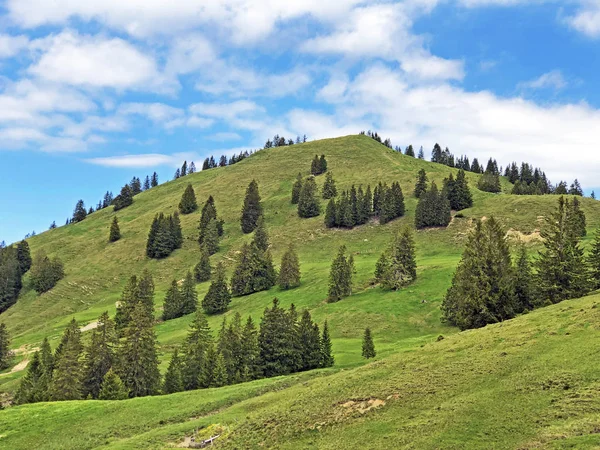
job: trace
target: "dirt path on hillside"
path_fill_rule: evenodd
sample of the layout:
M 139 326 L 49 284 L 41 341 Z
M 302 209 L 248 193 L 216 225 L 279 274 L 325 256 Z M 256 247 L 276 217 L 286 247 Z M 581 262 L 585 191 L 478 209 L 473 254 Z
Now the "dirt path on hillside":
M 89 331 L 94 329 L 98 327 L 99 324 L 98 321 L 94 321 L 80 328 L 80 331 L 83 332 Z
M 25 359 L 12 368 L 11 371 L 10 371 L 6 373 L 0 374 L 0 377 L 8 375 L 21 371 L 25 369 L 29 363 L 29 359 Z

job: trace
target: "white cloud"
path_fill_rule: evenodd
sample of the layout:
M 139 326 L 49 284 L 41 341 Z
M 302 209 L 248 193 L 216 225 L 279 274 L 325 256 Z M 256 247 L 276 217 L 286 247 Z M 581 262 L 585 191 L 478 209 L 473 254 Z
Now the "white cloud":
M 0 34 L 0 58 L 8 58 L 12 57 L 16 55 L 27 47 L 29 43 L 29 39 L 25 36 L 14 36 L 6 34 Z
M 464 76 L 463 62 L 461 61 L 443 59 L 436 56 L 424 54 L 426 55 L 411 55 L 404 57 L 401 63 L 402 69 L 408 74 L 414 77 L 419 81 L 434 80 L 462 80 Z
M 103 157 L 84 159 L 84 161 L 93 164 L 107 167 L 122 168 L 145 168 L 163 166 L 179 167 L 184 160 L 190 161 L 198 158 L 197 153 L 185 153 L 167 154 L 153 153 L 151 154 L 143 154 Z
M 242 139 L 242 138 L 238 133 L 230 132 L 218 132 L 207 137 L 211 140 L 222 142 Z
M 198 103 L 190 105 L 189 109 L 191 113 L 199 115 L 221 119 L 233 119 L 243 115 L 259 112 L 264 112 L 264 108 L 251 101 L 241 100 L 229 103 Z
M 583 2 L 582 8 L 572 16 L 567 18 L 566 21 L 572 28 L 592 38 L 596 38 L 600 37 L 600 1 L 596 0 L 589 0 Z
M 563 75 L 561 71 L 557 70 L 553 70 L 544 74 L 537 78 L 526 82 L 519 83 L 518 87 L 526 89 L 552 89 L 559 90 L 565 88 L 568 84 Z

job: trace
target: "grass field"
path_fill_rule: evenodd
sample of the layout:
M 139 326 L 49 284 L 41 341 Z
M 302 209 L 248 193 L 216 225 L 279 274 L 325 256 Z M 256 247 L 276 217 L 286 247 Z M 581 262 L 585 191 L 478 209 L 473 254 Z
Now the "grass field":
M 376 440 L 366 448 L 390 448 L 390 441 L 399 447 L 416 448 L 460 448 L 463 438 L 473 443 L 472 448 L 514 448 L 519 445 L 558 445 L 545 435 L 551 429 L 534 421 L 553 409 L 546 403 L 559 389 L 511 391 L 513 382 L 523 383 L 542 374 L 560 374 L 561 354 L 576 344 L 582 347 L 564 354 L 580 359 L 564 368 L 575 371 L 585 385 L 592 386 L 593 359 L 578 354 L 594 342 L 595 321 L 584 321 L 585 317 L 598 318 L 591 299 L 578 300 L 587 314 L 564 309 L 567 303 L 483 330 L 459 334 L 441 323 L 439 307 L 460 256 L 471 219 L 494 216 L 514 235 L 526 237 L 533 252 L 540 245 L 535 235 L 542 218 L 555 207 L 556 196 L 533 197 L 483 193 L 474 188 L 478 175 L 467 174 L 475 203 L 447 228 L 415 232 L 419 280 L 400 292 L 384 292 L 370 285 L 375 263 L 394 233 L 404 226 L 412 226 L 416 201 L 411 195 L 417 171 L 422 168 L 439 184 L 454 169 L 401 155 L 364 136 L 349 136 L 262 151 L 233 166 L 197 173 L 159 186 L 135 197 L 134 205 L 115 213 L 110 208 L 94 213 L 80 223 L 51 230 L 28 240 L 34 254 L 41 249 L 65 262 L 66 277 L 51 291 L 39 296 L 28 287 L 28 279 L 18 303 L 0 316 L 22 352 L 36 347 L 46 335 L 54 346 L 72 316 L 85 326 L 106 310 L 112 314 L 128 277 L 150 269 L 156 283 L 156 313 L 159 318 L 165 291 L 173 278 L 182 279 L 200 258 L 197 240 L 200 212 L 182 217 L 185 245 L 163 261 L 145 258 L 146 236 L 155 213 L 173 213 L 188 182 L 193 184 L 200 206 L 212 193 L 220 216 L 225 220 L 225 233 L 220 252 L 212 257 L 212 262 L 223 261 L 231 271 L 237 250 L 251 237 L 241 234 L 239 218 L 245 188 L 254 177 L 258 182 L 276 264 L 289 243 L 294 241 L 301 261 L 302 285 L 296 289 L 282 293 L 278 288 L 233 300 L 226 317 L 236 312 L 258 319 L 275 296 L 286 306 L 294 302 L 299 309 L 308 308 L 318 323 L 329 320 L 336 363 L 333 369 L 217 389 L 113 403 L 77 402 L 24 406 L 0 412 L 0 448 L 30 448 L 36 444 L 46 448 L 160 448 L 198 427 L 220 422 L 232 428 L 226 445 L 243 449 L 245 441 L 280 448 L 337 448 L 338 433 L 347 448 L 356 439 L 376 433 Z M 290 200 L 291 186 L 298 172 L 308 175 L 313 155 L 325 154 L 339 190 L 358 184 L 399 181 L 406 197 L 407 216 L 383 226 L 374 222 L 352 230 L 326 230 L 322 218 L 299 219 Z M 353 253 L 357 269 L 353 296 L 335 304 L 325 304 L 330 263 L 342 243 Z M 155 325 L 164 368 L 172 350 L 184 340 L 190 320 L 189 316 Z M 366 325 L 373 329 L 379 361 L 365 366 L 360 354 L 360 338 Z M 382 399 L 386 405 L 363 415 L 340 401 Z M 589 231 L 600 225 L 600 202 L 583 199 Z M 0 373 L 0 391 L 13 392 L 24 371 L 9 373 Z M 109 226 L 116 213 L 123 238 L 112 245 L 107 242 Z M 580 322 L 581 341 L 563 332 Z M 219 328 L 223 315 L 208 320 L 214 331 Z M 516 416 L 513 424 L 502 422 L 503 413 Z M 208 282 L 197 286 L 200 299 L 208 288 Z M 508 394 L 521 396 L 513 409 Z M 563 422 L 545 418 L 556 427 Z M 28 357 L 23 352 L 14 364 Z M 496 444 L 485 447 L 486 439 Z M 439 334 L 447 338 L 436 343 Z M 511 187 L 503 180 L 506 192 Z

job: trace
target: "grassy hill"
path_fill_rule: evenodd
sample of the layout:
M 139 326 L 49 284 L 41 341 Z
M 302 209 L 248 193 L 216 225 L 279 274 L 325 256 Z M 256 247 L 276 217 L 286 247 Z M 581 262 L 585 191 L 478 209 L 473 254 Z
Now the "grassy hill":
M 536 232 L 541 218 L 555 207 L 556 196 L 533 197 L 483 193 L 475 189 L 477 174 L 467 174 L 475 204 L 447 227 L 416 232 L 418 282 L 399 292 L 384 292 L 370 285 L 376 261 L 397 229 L 413 223 L 416 200 L 411 196 L 417 172 L 422 168 L 439 184 L 454 169 L 401 155 L 365 136 L 351 136 L 265 150 L 233 166 L 198 173 L 160 185 L 135 197 L 134 205 L 116 213 L 110 208 L 91 214 L 83 222 L 51 230 L 28 240 L 34 254 L 41 249 L 65 262 L 66 277 L 51 291 L 40 296 L 29 288 L 27 279 L 18 303 L 0 316 L 21 351 L 14 364 L 27 360 L 27 353 L 48 336 L 54 346 L 72 316 L 85 326 L 107 309 L 112 315 L 127 278 L 147 268 L 153 274 L 156 286 L 155 304 L 158 318 L 166 289 L 173 278 L 180 280 L 199 261 L 198 234 L 199 212 L 182 217 L 185 245 L 163 261 L 145 258 L 146 236 L 155 213 L 173 213 L 188 182 L 193 184 L 200 205 L 213 194 L 219 215 L 225 220 L 225 233 L 220 252 L 211 258 L 213 264 L 222 259 L 230 272 L 239 246 L 251 238 L 241 233 L 239 219 L 245 188 L 254 177 L 259 186 L 276 264 L 291 241 L 297 246 L 303 276 L 301 287 L 284 293 L 277 288 L 233 300 L 226 316 L 239 312 L 258 320 L 275 295 L 285 308 L 291 303 L 310 310 L 316 322 L 330 321 L 336 365 L 333 369 L 209 390 L 113 403 L 89 402 L 31 405 L 0 413 L 0 447 L 23 448 L 42 443 L 49 448 L 94 448 L 113 442 L 116 448 L 160 446 L 189 432 L 194 426 L 221 423 L 231 426 L 231 446 L 245 447 L 241 438 L 274 446 L 336 448 L 336 429 L 348 440 L 378 432 L 373 448 L 389 448 L 385 436 L 409 448 L 437 448 L 432 445 L 443 433 L 448 441 L 443 448 L 457 448 L 464 437 L 484 447 L 485 438 L 498 442 L 525 442 L 537 428 L 531 424 L 518 434 L 508 426 L 491 426 L 502 419 L 509 380 L 518 376 L 528 356 L 504 350 L 503 341 L 524 335 L 518 330 L 539 329 L 518 351 L 545 352 L 554 345 L 556 362 L 572 337 L 561 339 L 544 331 L 543 320 L 550 320 L 560 330 L 572 326 L 573 317 L 562 313 L 561 305 L 472 333 L 461 333 L 440 323 L 439 306 L 461 254 L 462 247 L 473 218 L 494 216 L 516 237 L 524 233 L 533 248 L 538 244 Z M 407 216 L 382 226 L 374 222 L 351 230 L 327 230 L 322 217 L 300 220 L 290 202 L 291 186 L 298 172 L 308 175 L 313 155 L 325 154 L 339 191 L 355 185 L 399 181 L 406 197 Z M 357 270 L 353 296 L 335 304 L 325 304 L 330 263 L 342 243 L 353 253 Z M 174 348 L 184 340 L 190 316 L 155 325 L 164 366 Z M 379 361 L 361 368 L 360 339 L 366 325 L 373 329 Z M 383 399 L 387 405 L 364 415 L 338 402 Z M 590 231 L 600 224 L 600 203 L 587 198 L 582 201 Z M 0 392 L 14 390 L 23 371 L 0 373 Z M 112 245 L 107 242 L 109 225 L 116 214 L 123 238 Z M 73 436 L 61 434 L 53 441 L 48 436 L 58 427 L 74 427 Z M 222 315 L 208 320 L 213 330 L 219 329 Z M 200 299 L 208 288 L 208 282 L 197 286 Z M 536 392 L 536 401 L 546 401 L 548 392 Z M 539 414 L 533 406 L 518 413 Z M 429 441 L 416 439 L 426 429 Z M 85 419 L 95 422 L 87 428 L 80 428 Z M 580 300 L 590 310 L 593 300 Z M 486 401 L 498 405 L 496 410 L 487 407 Z M 583 365 L 572 370 L 588 373 Z M 440 334 L 448 338 L 435 342 Z M 505 191 L 511 186 L 503 179 Z

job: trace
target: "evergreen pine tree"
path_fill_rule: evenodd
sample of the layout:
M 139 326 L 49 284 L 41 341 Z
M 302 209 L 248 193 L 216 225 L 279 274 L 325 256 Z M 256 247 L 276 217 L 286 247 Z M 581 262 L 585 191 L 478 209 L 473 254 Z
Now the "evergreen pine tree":
M 318 189 L 314 177 L 310 177 L 303 183 L 298 202 L 298 215 L 302 218 L 308 218 L 318 216 L 320 213 L 320 203 L 318 197 Z
M 179 357 L 177 349 L 176 348 L 172 355 L 165 377 L 163 388 L 163 393 L 170 394 L 183 391 L 184 389 L 182 374 L 182 363 Z
M 16 257 L 19 265 L 20 273 L 24 274 L 30 270 L 32 263 L 32 259 L 29 246 L 26 240 L 22 240 L 17 244 L 16 249 Z
M 194 274 L 196 281 L 200 283 L 210 280 L 212 267 L 211 269 L 210 256 L 208 251 L 204 245 L 201 248 L 201 254 L 200 259 L 198 263 L 194 269 Z
M 76 223 L 82 221 L 86 218 L 87 214 L 83 200 L 79 200 L 77 203 L 73 213 L 72 219 L 72 223 Z
M 256 228 L 254 232 L 253 241 L 257 248 L 264 252 L 269 248 L 269 239 L 263 215 L 258 220 Z
M 415 183 L 414 195 L 416 198 L 420 198 L 422 194 L 426 192 L 427 190 L 427 181 L 428 181 L 426 173 L 424 169 L 420 169 L 418 173 L 417 180 L 416 185 Z
M 173 280 L 168 290 L 167 290 L 164 302 L 162 318 L 164 320 L 168 320 L 180 317 L 182 316 L 182 296 L 180 291 L 176 280 Z
M 82 354 L 83 348 L 81 341 L 81 332 L 74 318 L 65 331 L 61 343 L 56 352 L 55 357 L 54 369 L 49 389 L 50 399 L 54 401 L 65 400 L 77 400 L 82 398 L 82 389 L 83 373 L 80 362 Z
M 156 172 L 154 172 L 151 178 L 151 187 L 155 187 L 158 186 L 158 176 Z
M 325 226 L 328 228 L 332 228 L 338 225 L 337 220 L 337 215 L 336 204 L 335 199 L 332 198 L 328 203 L 325 214 Z
M 197 210 L 197 202 L 195 194 L 193 187 L 191 183 L 189 183 L 186 188 L 182 196 L 181 200 L 179 204 L 179 211 L 183 214 L 189 214 Z
M 364 332 L 362 344 L 362 356 L 367 359 L 374 358 L 376 355 L 376 353 L 372 336 L 370 328 L 367 327 Z
M 48 291 L 53 288 L 64 275 L 64 270 L 62 262 L 57 258 L 50 259 L 43 251 L 39 251 L 35 256 L 30 272 L 30 280 L 35 291 L 41 294 Z
M 185 315 L 190 314 L 196 311 L 197 307 L 198 300 L 197 293 L 195 287 L 195 283 L 194 278 L 191 272 L 188 272 L 183 282 L 181 289 L 181 315 Z
M 303 178 L 301 173 L 298 173 L 296 180 L 293 185 L 292 190 L 292 194 L 291 203 L 294 204 L 298 204 L 299 199 L 300 197 L 300 193 L 302 189 L 303 182 Z
M 133 193 L 129 185 L 125 185 L 121 190 L 119 196 L 115 197 L 112 203 L 114 206 L 114 211 L 117 211 L 131 205 L 133 202 Z
M 160 386 L 160 373 L 158 367 L 159 363 L 156 346 L 156 339 L 153 327 L 153 317 L 149 314 L 142 303 L 135 305 L 131 318 L 131 322 L 125 330 L 123 343 L 119 353 L 119 374 L 131 397 L 137 397 L 155 394 Z
M 499 175 L 498 173 L 488 172 L 486 171 L 481 177 L 478 182 L 477 187 L 479 190 L 487 192 L 496 193 L 501 192 L 501 187 Z
M 220 261 L 216 268 L 215 278 L 212 282 L 205 296 L 202 301 L 202 307 L 207 314 L 215 314 L 225 312 L 231 300 L 231 295 L 227 285 L 227 281 L 225 277 L 225 269 L 222 263 Z
M 99 396 L 103 381 L 107 373 L 115 363 L 115 353 L 118 341 L 114 326 L 106 311 L 99 318 L 97 327 L 93 329 L 89 345 L 86 350 L 84 364 L 83 387 L 83 398 L 90 396 L 95 399 Z
M 111 224 L 109 236 L 109 242 L 114 242 L 118 241 L 121 237 L 120 230 L 117 217 L 115 216 Z
M 12 353 L 10 349 L 10 343 L 11 343 L 7 328 L 4 323 L 0 323 L 0 370 L 3 370 L 9 367 L 12 359 Z
M 318 325 L 313 322 L 309 311 L 305 309 L 299 322 L 297 331 L 299 344 L 299 353 L 301 360 L 299 370 L 308 370 L 316 368 L 320 366 L 322 357 L 321 352 L 321 337 Z
M 321 174 L 326 172 L 327 170 L 327 162 L 325 157 L 326 156 L 322 154 L 319 160 L 319 173 Z
M 473 203 L 472 195 L 468 186 L 468 183 L 466 179 L 466 175 L 464 169 L 459 169 L 454 186 L 455 190 L 453 197 L 450 201 L 451 205 L 451 209 L 458 211 L 471 207 Z
M 415 153 L 412 145 L 409 145 L 405 150 L 405 155 L 413 157 L 415 157 Z
M 524 244 L 520 244 L 518 249 L 517 258 L 515 266 L 515 277 L 514 281 L 515 299 L 515 311 L 519 313 L 528 310 L 533 310 L 534 305 L 532 278 L 531 266 L 529 260 L 526 248 Z
M 316 176 L 320 174 L 320 169 L 321 169 L 319 160 L 318 155 L 315 155 L 315 156 L 312 161 L 311 166 L 311 174 L 314 176 Z
M 596 231 L 590 252 L 589 253 L 587 258 L 587 262 L 590 272 L 591 288 L 596 289 L 600 289 L 600 227 Z
M 290 245 L 287 250 L 282 256 L 281 265 L 279 272 L 278 283 L 279 287 L 284 290 L 290 289 L 300 285 L 300 267 L 298 257 L 294 247 Z
M 225 364 L 225 360 L 222 353 L 218 352 L 216 356 L 214 368 L 213 381 L 211 384 L 211 387 L 221 387 L 227 385 L 227 372 Z
M 336 197 L 337 193 L 337 189 L 336 186 L 335 181 L 331 172 L 327 172 L 325 180 L 322 190 L 322 199 L 330 199 Z
M 273 307 L 265 309 L 261 322 L 259 336 L 260 357 L 262 364 L 264 375 L 269 377 L 292 373 L 298 356 L 297 349 L 290 345 L 294 341 L 296 333 L 296 328 L 291 326 L 291 316 L 284 310 L 279 305 L 278 299 L 273 299 Z
M 259 218 L 262 214 L 262 209 L 261 200 L 258 189 L 258 185 L 256 181 L 252 180 L 247 189 L 243 205 L 241 219 L 241 225 L 242 231 L 246 234 L 252 232 L 256 228 Z
M 390 247 L 382 256 L 378 262 L 376 269 L 376 280 L 381 283 L 382 287 L 389 289 L 396 290 L 413 282 L 416 278 L 416 266 L 414 242 L 410 230 L 407 228 L 400 234 L 395 237 Z
M 135 276 L 130 277 L 124 288 L 120 299 L 118 303 L 115 318 L 115 327 L 120 335 L 129 324 L 131 320 L 131 315 L 134 307 L 138 300 L 137 281 L 137 277 Z
M 154 284 L 152 276 L 148 270 L 144 269 L 138 283 L 136 292 L 137 298 L 137 302 L 143 305 L 148 315 L 152 317 L 154 316 Z
M 27 371 L 25 375 L 22 379 L 15 395 L 15 402 L 18 404 L 22 404 L 33 403 L 47 400 L 47 387 L 43 386 L 43 378 L 44 372 L 41 364 L 39 350 L 33 354 L 33 355 L 31 360 L 27 367 Z
M 149 190 L 151 187 L 150 177 L 147 175 L 144 181 L 143 188 L 144 191 Z
M 430 189 L 426 193 L 422 194 L 417 205 L 415 216 L 415 225 L 417 229 L 429 227 L 435 227 L 439 226 L 444 227 L 450 223 L 451 215 L 450 204 L 446 196 L 438 191 L 436 184 L 432 181 Z
M 346 248 L 343 244 L 339 249 L 337 257 L 334 260 L 331 267 L 330 273 L 329 290 L 327 300 L 330 303 L 339 301 L 343 298 L 351 295 L 352 289 L 352 275 L 353 271 L 352 262 L 345 256 Z
M 190 327 L 184 346 L 184 361 L 182 370 L 184 387 L 187 390 L 196 389 L 201 386 L 206 387 L 210 386 L 210 379 L 208 384 L 201 384 L 201 379 L 202 371 L 208 366 L 207 359 L 209 363 L 211 359 L 207 356 L 207 352 L 212 346 L 212 339 L 206 316 L 199 311 L 197 311 Z
M 247 381 L 259 378 L 262 374 L 262 369 L 260 365 L 260 352 L 258 340 L 258 331 L 250 315 L 249 316 L 242 332 L 241 344 L 242 366 L 241 374 L 242 376 L 241 381 Z
M 238 260 L 231 279 L 231 292 L 233 296 L 241 296 L 269 289 L 275 285 L 277 281 L 277 274 L 274 268 L 271 255 L 269 251 L 263 252 L 253 243 L 243 245 L 238 256 Z
M 111 368 L 106 374 L 103 379 L 101 389 L 98 396 L 98 400 L 123 400 L 129 398 L 129 393 L 126 387 L 123 383 L 121 379 Z
M 569 216 L 570 226 L 575 234 L 580 237 L 585 237 L 587 233 L 586 226 L 586 217 L 584 213 L 581 209 L 581 204 L 576 195 L 572 200 L 573 201 L 566 204 L 569 209 L 567 212 L 568 216 Z
M 332 354 L 332 347 L 330 335 L 327 321 L 325 321 L 323 326 L 323 330 L 320 342 L 320 352 L 321 354 L 320 367 L 330 367 L 334 365 L 334 358 Z

